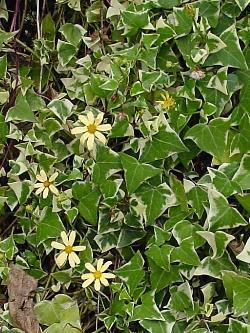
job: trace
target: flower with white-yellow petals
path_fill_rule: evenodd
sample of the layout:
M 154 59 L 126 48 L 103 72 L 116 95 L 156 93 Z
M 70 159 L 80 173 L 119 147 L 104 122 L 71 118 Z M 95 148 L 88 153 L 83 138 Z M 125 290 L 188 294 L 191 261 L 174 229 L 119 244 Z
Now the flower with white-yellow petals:
M 162 100 L 156 102 L 161 106 L 161 107 L 165 109 L 169 109 L 175 106 L 176 104 L 175 100 L 167 93 L 163 94 L 161 94 Z
M 105 273 L 105 272 L 112 263 L 111 261 L 107 261 L 105 264 L 103 259 L 99 259 L 97 262 L 97 267 L 95 268 L 91 263 L 87 263 L 86 262 L 85 267 L 91 272 L 89 273 L 82 274 L 81 278 L 86 281 L 83 282 L 82 287 L 85 288 L 89 286 L 90 284 L 94 282 L 94 289 L 99 292 L 102 283 L 105 287 L 109 285 L 109 283 L 107 279 L 111 279 L 115 278 L 115 275 L 111 273 Z
M 53 248 L 63 251 L 56 257 L 55 261 L 59 268 L 63 266 L 66 262 L 68 258 L 70 267 L 74 268 L 75 266 L 80 264 L 80 260 L 78 256 L 75 252 L 85 251 L 86 247 L 87 246 L 75 246 L 73 245 L 75 241 L 76 233 L 75 231 L 71 231 L 68 237 L 65 231 L 61 231 L 61 236 L 63 243 L 63 244 L 58 242 L 52 241 L 51 245 Z
M 39 195 L 37 194 L 43 193 L 43 198 L 47 198 L 50 190 L 53 194 L 58 195 L 59 193 L 58 189 L 54 186 L 54 182 L 58 175 L 58 172 L 53 173 L 50 177 L 47 176 L 44 170 L 42 170 L 41 169 L 40 174 L 37 175 L 36 178 L 39 182 L 35 184 L 34 183 L 34 188 L 37 188 L 35 194 Z
M 84 144 L 86 140 L 88 150 L 93 150 L 94 142 L 95 142 L 95 138 L 100 141 L 104 144 L 106 143 L 106 139 L 105 136 L 100 132 L 110 131 L 112 127 L 111 126 L 110 124 L 101 124 L 103 120 L 104 114 L 103 112 L 100 112 L 96 118 L 90 110 L 85 117 L 83 114 L 78 116 L 79 121 L 85 125 L 86 126 L 76 127 L 71 130 L 71 133 L 75 135 L 80 134 L 82 134 L 80 138 L 81 145 L 82 144 Z

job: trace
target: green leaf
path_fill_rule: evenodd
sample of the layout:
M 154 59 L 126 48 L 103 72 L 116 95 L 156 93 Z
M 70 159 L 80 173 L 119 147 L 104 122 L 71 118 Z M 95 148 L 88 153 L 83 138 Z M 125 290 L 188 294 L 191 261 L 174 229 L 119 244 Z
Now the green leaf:
M 144 253 L 148 256 L 146 257 L 150 257 L 159 267 L 168 271 L 170 270 L 170 257 L 174 247 L 166 244 L 160 247 L 155 244 L 154 244 Z
M 226 146 L 229 127 L 229 122 L 224 119 L 218 118 L 213 120 L 208 124 L 198 124 L 194 126 L 188 130 L 185 136 L 186 139 L 192 139 L 199 147 L 203 151 L 207 152 L 216 158 L 219 162 L 228 162 L 228 157 L 226 149 Z
M 125 282 L 128 287 L 131 294 L 132 295 L 140 283 L 143 279 L 145 275 L 145 273 L 143 269 L 144 261 L 143 257 L 141 256 L 140 252 L 137 252 L 130 261 L 116 270 L 115 273 L 123 282 Z
M 176 223 L 173 229 L 172 234 L 178 243 L 179 245 L 184 240 L 190 237 L 193 239 L 195 249 L 196 248 L 201 246 L 205 243 L 204 240 L 196 233 L 198 233 L 204 229 L 197 223 L 196 224 L 192 223 L 187 220 L 183 220 Z
M 48 104 L 48 108 L 64 123 L 66 123 L 67 118 L 70 116 L 73 110 L 73 104 L 67 99 L 58 100 L 60 99 L 54 99 Z
M 27 180 L 23 180 L 22 182 L 18 181 L 19 182 L 15 182 L 9 183 L 10 188 L 13 190 L 18 200 L 21 205 L 25 203 L 27 200 L 32 190 L 31 183 L 31 182 Z
M 242 159 L 239 167 L 232 180 L 240 185 L 240 187 L 244 190 L 250 189 L 250 155 L 244 155 Z
M 248 325 L 242 322 L 232 318 L 229 318 L 229 325 L 227 333 L 249 333 L 250 329 L 250 325 Z
M 179 247 L 174 248 L 171 255 L 171 262 L 178 261 L 185 264 L 195 266 L 199 266 L 200 264 L 200 260 L 194 248 L 194 243 L 192 237 L 184 239 L 181 243 Z
M 58 59 L 60 63 L 62 66 L 66 66 L 75 55 L 77 51 L 76 47 L 70 43 L 65 42 L 59 39 L 57 45 Z
M 143 230 L 132 228 L 126 228 L 122 227 L 120 231 L 117 245 L 117 248 L 122 248 L 128 246 L 143 238 L 146 234 L 147 233 Z
M 175 32 L 178 37 L 181 37 L 187 34 L 191 31 L 193 22 L 193 18 L 185 9 L 181 8 L 174 8 L 174 26 Z
M 219 65 L 232 67 L 239 68 L 243 70 L 247 70 L 248 68 L 246 61 L 240 46 L 239 41 L 236 30 L 235 25 L 232 25 L 223 32 L 220 36 L 221 39 L 227 46 L 216 53 L 210 55 L 206 61 L 205 66 Z
M 162 171 L 162 170 L 149 165 L 143 163 L 139 163 L 136 158 L 133 157 L 123 153 L 120 153 L 120 156 L 122 164 L 125 174 L 125 179 L 129 195 L 130 194 L 131 194 L 136 191 L 136 190 L 144 181 L 157 175 L 163 172 Z
M 7 139 L 6 137 L 9 131 L 8 129 L 8 125 L 6 123 L 4 119 L 4 117 L 1 113 L 0 115 L 0 144 L 3 143 L 4 143 L 8 140 Z
M 40 221 L 38 224 L 37 229 L 36 238 L 38 245 L 47 240 L 50 238 L 55 238 L 59 237 L 61 232 L 65 230 L 65 229 L 58 214 L 54 212 L 52 212 L 52 208 L 48 207 L 47 207 L 42 210 L 40 217 Z
M 242 11 L 245 9 L 250 2 L 250 0 L 235 0 L 235 1 L 241 10 Z
M 147 11 L 138 11 L 134 12 L 130 11 L 122 11 L 121 15 L 122 15 L 123 24 L 126 26 L 127 25 L 130 27 L 137 28 L 137 29 L 145 27 L 149 22 L 149 18 L 148 13 Z
M 72 193 L 74 198 L 78 200 L 79 200 L 79 204 L 78 208 L 81 215 L 85 220 L 93 225 L 97 225 L 98 211 L 98 207 L 100 196 L 101 198 L 100 192 L 94 183 L 90 182 L 83 182 L 85 183 L 75 182 L 72 188 Z
M 164 128 L 161 128 L 159 132 L 153 136 L 150 140 L 146 141 L 145 146 L 141 149 L 140 162 L 151 162 L 157 160 L 166 158 L 176 153 L 183 152 L 188 150 L 182 142 L 181 140 L 174 130 L 168 125 Z
M 140 320 L 140 325 L 149 332 L 152 333 L 171 333 L 174 325 L 175 323 L 175 319 L 171 314 L 169 311 L 165 311 L 161 312 L 162 317 L 163 315 L 164 321 L 147 320 L 147 319 Z
M 0 58 L 0 77 L 1 79 L 5 79 L 6 78 L 7 68 L 7 56 L 5 55 L 1 57 Z
M 250 237 L 249 237 L 244 247 L 244 248 L 239 255 L 236 256 L 237 259 L 248 263 L 249 265 L 250 263 Z
M 224 253 L 226 250 L 227 245 L 234 239 L 234 236 L 231 235 L 223 232 L 221 231 L 217 231 L 214 233 L 207 231 L 197 231 L 198 234 L 206 240 L 211 247 L 213 251 L 213 256 L 210 258 L 213 259 L 220 258 Z
M 164 317 L 162 315 L 155 302 L 154 298 L 155 294 L 153 290 L 142 295 L 141 298 L 142 304 L 135 307 L 133 315 L 131 319 L 131 321 L 142 320 L 146 319 L 151 320 L 164 321 Z
M 222 279 L 222 271 L 225 270 L 236 271 L 236 266 L 232 263 L 231 259 L 227 253 L 226 251 L 223 256 L 219 258 L 213 259 L 210 258 L 212 257 L 207 257 L 202 260 L 200 266 L 196 268 L 194 275 L 201 275 L 199 276 L 207 275 L 218 279 Z
M 228 271 L 224 270 L 222 273 L 224 286 L 229 297 L 231 300 L 233 297 L 233 302 L 235 313 L 238 316 L 244 315 L 248 313 L 249 313 L 250 305 L 250 279 L 248 278 L 234 273 L 229 270 Z
M 229 205 L 226 198 L 220 193 L 215 190 L 210 189 L 208 192 L 210 207 L 207 219 L 208 226 L 211 231 L 220 229 L 224 229 L 233 228 L 243 225 L 247 225 L 246 221 L 238 211 L 238 210 L 234 208 Z
M 145 213 L 145 220 L 147 225 L 151 225 L 155 224 L 155 220 L 164 213 L 167 208 L 176 205 L 176 199 L 172 191 L 165 182 L 159 185 L 159 186 L 155 187 L 148 185 L 142 185 L 138 190 L 136 194 L 136 198 L 140 201 L 146 206 Z
M 86 33 L 86 31 L 82 26 L 78 24 L 67 23 L 62 26 L 61 27 L 59 31 L 61 32 L 67 41 L 68 42 L 76 47 L 77 47 L 85 33 Z
M 119 155 L 115 152 L 109 148 L 103 145 L 97 145 L 96 150 L 96 164 L 94 165 L 92 179 L 94 183 L 99 184 L 100 184 L 107 179 L 113 174 L 121 170 L 122 168 Z
M 21 94 L 20 93 L 17 97 L 15 106 L 10 108 L 7 114 L 6 121 L 13 121 L 11 120 L 18 121 L 23 121 L 21 122 L 27 121 L 32 122 L 36 122 L 36 119 L 33 112 L 32 111 L 29 104 L 26 99 L 26 97 Z
M 208 168 L 208 171 L 215 189 L 221 193 L 226 197 L 228 197 L 235 193 L 239 192 L 241 191 L 240 187 L 236 182 L 232 181 L 222 172 L 218 170 L 210 168 Z
M 18 250 L 15 244 L 15 242 L 13 236 L 14 235 L 10 235 L 10 236 L 1 241 L 0 242 L 0 252 L 3 253 L 4 253 L 5 257 L 9 260 L 13 260 L 14 255 L 18 252 Z

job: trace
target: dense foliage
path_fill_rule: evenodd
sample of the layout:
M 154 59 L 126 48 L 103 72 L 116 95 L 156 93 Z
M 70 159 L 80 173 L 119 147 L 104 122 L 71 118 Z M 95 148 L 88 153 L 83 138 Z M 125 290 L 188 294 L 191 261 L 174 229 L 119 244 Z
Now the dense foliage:
M 0 233 L 0 268 L 2 303 L 0 318 L 3 332 L 21 332 L 10 316 L 5 286 L 12 262 L 38 280 L 34 311 L 44 333 L 104 332 L 159 333 L 250 333 L 250 251 L 249 228 L 250 198 L 250 70 L 250 21 L 249 0 L 199 0 L 192 2 L 184 0 L 18 0 L 14 1 L 0 0 L 0 184 Z

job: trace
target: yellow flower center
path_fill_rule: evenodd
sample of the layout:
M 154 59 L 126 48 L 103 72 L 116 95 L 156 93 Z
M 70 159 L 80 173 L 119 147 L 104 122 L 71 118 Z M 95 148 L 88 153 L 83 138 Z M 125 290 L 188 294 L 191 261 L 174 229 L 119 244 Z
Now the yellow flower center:
M 165 96 L 163 101 L 160 101 L 160 103 L 162 106 L 163 107 L 167 109 L 171 108 L 171 107 L 175 106 L 175 101 L 171 96 L 167 96 L 167 95 Z
M 50 183 L 48 179 L 45 181 L 44 180 L 44 184 L 43 182 L 44 187 L 49 187 L 51 183 Z
M 97 128 L 97 127 L 94 123 L 87 126 L 87 128 L 89 133 L 94 134 L 96 132 Z
M 195 14 L 195 10 L 192 4 L 186 4 L 184 7 L 185 11 L 189 14 L 187 15 L 193 16 Z
M 100 279 L 102 277 L 102 273 L 99 271 L 95 271 L 93 274 L 95 278 L 96 279 Z
M 69 245 L 65 247 L 64 252 L 67 252 L 65 253 L 69 254 L 73 252 L 73 247 L 70 245 Z

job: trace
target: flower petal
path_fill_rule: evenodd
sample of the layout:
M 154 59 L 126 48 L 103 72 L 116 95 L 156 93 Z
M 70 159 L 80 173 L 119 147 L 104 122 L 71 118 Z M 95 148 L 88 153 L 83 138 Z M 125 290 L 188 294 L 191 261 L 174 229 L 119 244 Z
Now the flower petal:
M 66 246 L 70 245 L 69 244 L 69 241 L 67 235 L 65 231 L 62 231 L 61 233 L 61 237 L 63 242 L 65 245 Z
M 87 113 L 87 117 L 90 124 L 93 124 L 95 120 L 94 117 L 93 113 L 90 111 Z
M 57 177 L 58 176 L 58 172 L 56 172 L 52 174 L 49 178 L 49 182 L 53 182 Z
M 102 112 L 98 113 L 98 114 L 95 120 L 95 124 L 97 125 L 101 124 L 102 120 L 103 121 L 104 114 L 105 113 Z
M 108 268 L 112 263 L 112 261 L 108 261 L 103 265 L 102 266 L 100 270 L 100 272 L 103 272 L 107 270 Z
M 81 122 L 85 125 L 88 126 L 89 125 L 89 121 L 87 117 L 83 115 L 79 115 L 78 118 L 80 121 Z
M 75 252 L 71 252 L 69 255 L 69 262 L 71 261 L 75 263 L 77 265 L 81 264 L 80 263 L 80 260 L 78 256 Z
M 97 271 L 101 271 L 101 269 L 103 265 L 104 259 L 100 258 L 102 259 L 98 259 L 97 262 Z
M 74 134 L 74 135 L 83 133 L 87 131 L 87 127 L 85 126 L 83 127 L 76 127 L 71 130 L 71 133 Z
M 112 126 L 109 124 L 101 124 L 103 125 L 98 125 L 97 127 L 97 131 L 107 131 L 111 130 Z
M 112 279 L 116 277 L 114 274 L 110 273 L 103 273 L 102 276 L 107 279 Z
M 106 143 L 106 139 L 104 135 L 100 132 L 96 131 L 95 134 L 95 135 L 99 141 L 100 140 L 104 145 Z
M 55 260 L 57 265 L 59 266 L 57 267 L 59 267 L 63 266 L 66 262 L 68 255 L 67 253 L 63 251 L 62 253 L 57 256 Z
M 89 286 L 94 280 L 94 277 L 92 277 L 88 279 L 84 282 L 83 281 L 82 287 L 85 288 Z
M 44 188 L 44 184 L 42 183 L 36 183 L 35 185 L 34 183 L 34 188 L 40 188 L 40 187 Z
M 86 246 L 73 246 L 73 251 L 79 252 L 82 251 L 86 250 Z
M 41 187 L 37 189 L 35 193 L 36 194 L 38 195 L 38 193 L 39 195 L 42 191 L 43 193 L 44 187 Z
M 87 131 L 86 133 L 85 133 L 80 137 L 80 141 L 83 146 L 86 140 L 90 135 Z
M 36 175 L 36 179 L 41 182 L 43 183 L 46 179 L 44 181 L 44 178 L 40 175 Z
M 100 280 L 99 279 L 95 279 L 94 288 L 96 291 L 100 291 L 101 283 L 100 285 Z
M 48 197 L 49 189 L 48 187 L 45 187 L 43 193 L 43 197 L 44 199 Z
M 76 233 L 74 230 L 70 232 L 69 237 L 69 244 L 71 247 L 74 243 L 76 235 Z
M 52 247 L 56 249 L 63 250 L 65 249 L 65 245 L 63 245 L 63 244 L 58 242 L 52 241 L 51 244 Z
M 58 195 L 59 193 L 58 189 L 52 184 L 49 186 L 49 189 L 53 194 Z
M 94 278 L 94 275 L 91 273 L 85 273 L 81 275 L 81 279 L 85 280 L 86 279 Z
M 108 286 L 109 284 L 108 280 L 106 278 L 102 277 L 101 276 L 100 281 L 104 286 Z
M 92 135 L 89 135 L 87 142 L 87 147 L 89 151 L 93 150 L 94 142 L 94 134 L 90 134 Z
M 46 181 L 47 180 L 47 176 L 44 170 L 42 170 L 40 171 L 41 179 L 43 179 L 43 181 Z
M 96 270 L 94 266 L 90 263 L 85 263 L 85 265 L 86 269 L 87 269 L 91 272 L 95 272 Z

